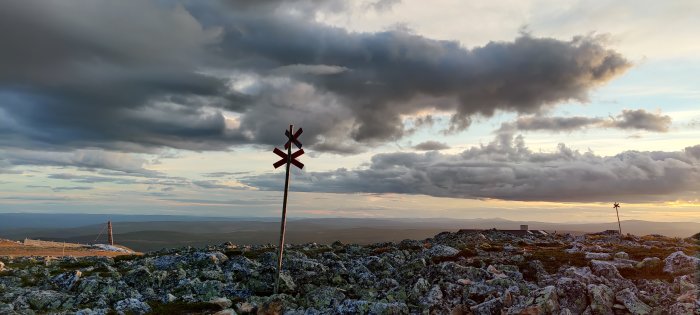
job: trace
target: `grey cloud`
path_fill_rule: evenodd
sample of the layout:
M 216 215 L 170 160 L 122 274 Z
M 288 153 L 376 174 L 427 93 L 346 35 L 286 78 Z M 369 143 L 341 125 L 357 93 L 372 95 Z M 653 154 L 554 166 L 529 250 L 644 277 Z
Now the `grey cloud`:
M 607 118 L 597 117 L 584 117 L 580 116 L 568 117 L 528 116 L 520 117 L 516 120 L 512 122 L 503 123 L 498 131 L 503 132 L 511 133 L 515 131 L 533 131 L 544 130 L 558 132 L 567 132 L 592 128 L 610 128 L 642 130 L 654 132 L 667 132 L 671 124 L 671 116 L 648 112 L 643 109 L 636 110 L 623 110 L 622 113 L 614 117 Z
M 92 187 L 76 186 L 62 186 L 58 187 L 55 187 L 51 189 L 55 192 L 72 191 L 80 190 L 81 191 L 90 190 L 94 189 Z
M 499 134 L 494 142 L 466 150 L 459 154 L 443 154 L 433 151 L 421 154 L 413 153 L 380 154 L 373 156 L 368 167 L 354 170 L 341 169 L 324 172 L 298 172 L 294 174 L 292 190 L 303 191 L 346 193 L 353 192 L 419 194 L 441 197 L 535 201 L 584 202 L 606 202 L 613 200 L 629 202 L 666 201 L 681 199 L 692 200 L 699 198 L 697 188 L 700 184 L 700 162 L 698 145 L 678 152 L 648 152 L 628 151 L 612 156 L 599 156 L 592 153 L 573 150 L 562 144 L 553 153 L 534 153 L 527 148 L 522 137 L 508 134 Z M 281 179 L 279 173 L 248 177 L 242 180 L 245 184 L 267 190 L 279 190 Z
M 239 144 L 279 144 L 283 135 L 272 126 L 299 125 L 305 127 L 304 144 L 318 151 L 357 153 L 364 147 L 398 139 L 411 132 L 404 129 L 403 118 L 433 109 L 453 113 L 451 133 L 468 128 L 474 115 L 490 116 L 497 110 L 534 114 L 564 101 L 585 101 L 590 90 L 625 71 L 631 64 L 594 37 L 578 37 L 567 41 L 523 35 L 510 42 L 492 42 L 481 47 L 463 48 L 458 42 L 435 40 L 398 30 L 375 33 L 356 33 L 315 22 L 311 13 L 321 10 L 337 12 L 347 5 L 342 1 L 297 1 L 167 2 L 97 2 L 88 6 L 78 2 L 9 1 L 0 3 L 0 35 L 4 40 L 0 56 L 0 121 L 15 122 L 1 127 L 0 146 L 62 150 L 93 147 L 135 152 L 152 152 L 153 148 L 168 147 L 191 150 L 223 150 Z M 378 1 L 377 7 L 387 7 L 393 1 Z
M 217 178 L 224 177 L 232 176 L 243 175 L 251 173 L 252 172 L 244 171 L 242 172 L 214 172 L 206 173 L 202 174 L 202 176 L 207 177 Z
M 671 117 L 669 116 L 647 112 L 642 109 L 637 110 L 625 110 L 607 125 L 617 128 L 626 129 L 638 129 L 659 132 L 667 132 L 671 123 Z
M 431 141 L 426 141 L 418 144 L 413 147 L 417 150 L 425 151 L 438 150 L 448 149 L 451 147 L 445 143 L 429 140 Z
M 70 152 L 53 152 L 30 150 L 22 150 L 16 149 L 10 150 L 0 151 L 0 156 L 4 157 L 12 166 L 23 165 L 62 166 L 70 166 L 79 168 L 94 169 L 102 169 L 106 170 L 117 171 L 122 174 L 130 174 L 146 176 L 160 176 L 159 172 L 146 169 L 144 167 L 147 163 L 146 159 L 141 158 L 136 155 L 132 154 L 99 150 L 77 150 Z
M 192 185 L 193 184 L 199 187 L 209 189 L 224 189 L 241 190 L 245 190 L 248 188 L 242 187 L 238 187 L 226 185 L 221 183 L 221 182 L 214 180 L 203 180 L 199 181 L 192 181 Z

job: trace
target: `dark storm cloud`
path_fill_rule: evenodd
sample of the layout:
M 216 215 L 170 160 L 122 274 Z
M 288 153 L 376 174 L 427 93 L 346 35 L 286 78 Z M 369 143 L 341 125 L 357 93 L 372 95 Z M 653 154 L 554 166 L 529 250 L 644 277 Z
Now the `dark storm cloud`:
M 628 151 L 612 156 L 599 156 L 592 153 L 573 150 L 561 143 L 554 153 L 536 153 L 529 150 L 520 136 L 514 137 L 510 134 L 499 134 L 494 142 L 466 150 L 457 155 L 444 154 L 434 151 L 421 154 L 413 153 L 395 153 L 374 155 L 368 167 L 355 170 L 339 169 L 334 171 L 301 173 L 294 174 L 293 190 L 340 193 L 388 193 L 421 194 L 440 197 L 469 198 L 486 198 L 527 201 L 555 201 L 606 202 L 613 199 L 626 202 L 665 201 L 680 199 L 697 200 L 700 183 L 700 146 L 691 147 L 679 152 L 648 152 Z M 251 186 L 269 190 L 280 190 L 280 174 L 247 177 L 242 181 Z
M 445 143 L 429 140 L 431 141 L 426 141 L 418 144 L 414 146 L 414 149 L 424 151 L 441 150 L 448 149 L 451 147 Z
M 544 130 L 558 132 L 567 132 L 590 128 L 610 128 L 642 130 L 654 132 L 667 132 L 671 124 L 671 116 L 648 112 L 642 109 L 636 110 L 623 110 L 622 113 L 614 117 L 607 118 L 597 117 L 580 117 L 582 116 L 567 117 L 529 116 L 523 117 L 519 117 L 515 122 L 503 123 L 498 132 L 531 131 Z
M 50 2 L 9 0 L 0 4 L 0 114 L 2 126 L 1 146 L 61 150 L 95 147 L 134 152 L 151 152 L 161 146 L 193 150 L 223 150 L 237 144 L 277 144 L 284 138 L 276 127 L 292 123 L 305 127 L 304 144 L 318 151 L 353 153 L 363 151 L 362 147 L 399 139 L 410 131 L 404 130 L 403 117 L 434 109 L 453 113 L 451 133 L 468 128 L 474 115 L 491 116 L 496 110 L 535 113 L 564 101 L 585 101 L 590 90 L 626 70 L 631 64 L 594 37 L 577 37 L 568 41 L 523 35 L 510 42 L 492 42 L 482 47 L 464 48 L 457 42 L 435 40 L 398 30 L 374 33 L 355 33 L 315 22 L 312 15 L 319 10 L 336 12 L 345 8 L 343 1 L 262 1 L 194 2 L 98 1 L 89 5 L 72 1 Z M 393 1 L 379 1 L 375 6 L 385 8 Z

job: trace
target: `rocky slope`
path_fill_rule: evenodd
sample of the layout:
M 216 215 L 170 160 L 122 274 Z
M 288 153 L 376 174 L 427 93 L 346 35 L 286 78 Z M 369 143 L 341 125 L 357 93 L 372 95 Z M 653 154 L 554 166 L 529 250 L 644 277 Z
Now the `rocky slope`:
M 335 243 L 329 245 L 307 244 L 286 246 L 281 294 L 272 295 L 276 257 L 274 246 L 240 246 L 230 243 L 202 248 L 184 248 L 159 251 L 140 256 L 65 258 L 22 257 L 18 258 L 0 257 L 0 314 L 145 314 L 232 314 L 236 313 L 283 314 L 700 314 L 698 295 L 700 272 L 697 240 L 647 236 L 590 234 L 582 236 L 542 235 L 516 236 L 493 230 L 478 232 L 441 233 L 424 241 L 408 240 L 397 243 L 382 243 L 364 246 Z

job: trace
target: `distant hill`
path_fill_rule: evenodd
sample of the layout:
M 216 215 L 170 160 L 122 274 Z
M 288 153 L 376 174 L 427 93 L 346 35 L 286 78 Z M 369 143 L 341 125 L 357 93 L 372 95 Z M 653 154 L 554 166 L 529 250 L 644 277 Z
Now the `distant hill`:
M 0 214 L 0 220 L 4 225 L 0 229 L 0 237 L 19 240 L 26 237 L 39 239 L 83 243 L 106 242 L 104 232 L 99 240 L 95 239 L 103 229 L 107 218 L 112 219 L 116 242 L 138 251 L 146 251 L 169 247 L 190 246 L 200 246 L 230 241 L 239 244 L 277 244 L 279 235 L 279 219 L 263 218 L 225 218 L 170 216 L 125 216 L 66 214 L 51 214 L 52 218 L 63 218 L 53 228 L 46 220 L 32 221 L 38 214 L 11 214 L 12 219 L 23 222 L 18 227 L 8 228 L 5 219 L 6 214 Z M 429 238 L 442 231 L 456 231 L 460 229 L 519 229 L 520 224 L 527 224 L 529 228 L 575 234 L 617 229 L 617 222 L 605 223 L 565 224 L 528 221 L 511 221 L 499 218 L 487 219 L 373 219 L 339 218 L 297 219 L 288 220 L 286 239 L 288 243 L 330 243 L 337 240 L 347 243 L 368 244 L 378 242 Z M 686 222 L 657 222 L 631 220 L 622 222 L 623 232 L 637 235 L 658 234 L 676 237 L 688 237 L 700 231 L 700 223 Z M 89 222 L 89 224 L 66 226 L 69 219 L 79 222 Z M 122 219 L 136 219 L 133 221 L 119 221 Z

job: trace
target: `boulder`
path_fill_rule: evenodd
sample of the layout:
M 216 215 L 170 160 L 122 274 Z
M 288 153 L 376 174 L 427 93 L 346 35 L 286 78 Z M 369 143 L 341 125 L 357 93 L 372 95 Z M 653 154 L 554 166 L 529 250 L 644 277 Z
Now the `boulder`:
M 671 315 L 693 315 L 698 313 L 694 312 L 697 310 L 697 306 L 693 303 L 680 303 L 680 302 L 672 305 L 668 310 L 668 314 Z
M 625 260 L 629 259 L 629 255 L 626 252 L 622 251 L 614 254 L 614 258 L 619 259 L 625 259 Z
M 419 303 L 420 301 L 420 304 L 426 307 L 430 307 L 438 305 L 442 303 L 443 299 L 443 294 L 441 290 L 439 285 L 434 285 L 427 294 L 420 298 Z
M 580 314 L 585 310 L 588 304 L 587 297 L 587 288 L 582 282 L 569 278 L 560 278 L 556 284 L 558 300 L 560 307 L 565 308 L 576 314 Z
M 599 260 L 609 260 L 612 258 L 610 254 L 608 253 L 587 252 L 586 252 L 585 255 L 585 259 L 592 260 L 594 259 Z
M 82 274 L 80 270 L 76 270 L 60 274 L 56 276 L 51 279 L 51 283 L 59 289 L 68 291 L 72 289 L 78 281 Z
M 588 296 L 590 303 L 590 310 L 592 315 L 609 315 L 613 314 L 612 306 L 613 306 L 615 300 L 614 293 L 610 288 L 605 285 L 590 284 L 587 286 Z
M 120 315 L 129 314 L 133 314 L 142 315 L 151 312 L 151 307 L 147 304 L 137 299 L 133 298 L 121 300 L 115 303 L 114 308 Z
M 623 278 L 617 269 L 612 263 L 605 261 L 595 260 L 591 260 L 591 269 L 593 273 L 597 276 L 609 279 L 623 279 Z
M 625 306 L 628 311 L 634 315 L 644 315 L 652 313 L 652 309 L 638 298 L 633 291 L 629 289 L 625 289 L 615 294 L 616 301 L 620 303 Z
M 345 298 L 345 294 L 339 289 L 334 287 L 321 287 L 312 291 L 305 295 L 306 302 L 306 306 L 318 309 L 333 308 L 337 307 Z
M 430 259 L 435 259 L 448 258 L 453 257 L 459 253 L 459 250 L 449 246 L 445 245 L 441 245 L 437 244 L 439 245 L 434 245 L 429 249 L 424 252 L 425 256 Z
M 556 291 L 557 291 L 555 286 L 548 286 L 541 289 L 534 291 L 531 296 L 527 303 L 526 308 L 520 314 L 557 314 L 560 312 L 560 308 Z
M 656 257 L 647 257 L 635 265 L 635 268 L 643 270 L 652 270 L 657 268 L 662 265 L 662 262 L 660 258 Z
M 683 274 L 687 274 L 691 273 L 696 272 L 700 269 L 700 258 L 695 257 L 687 255 L 683 251 L 678 251 L 671 254 L 665 259 L 665 263 L 663 271 L 674 275 Z

